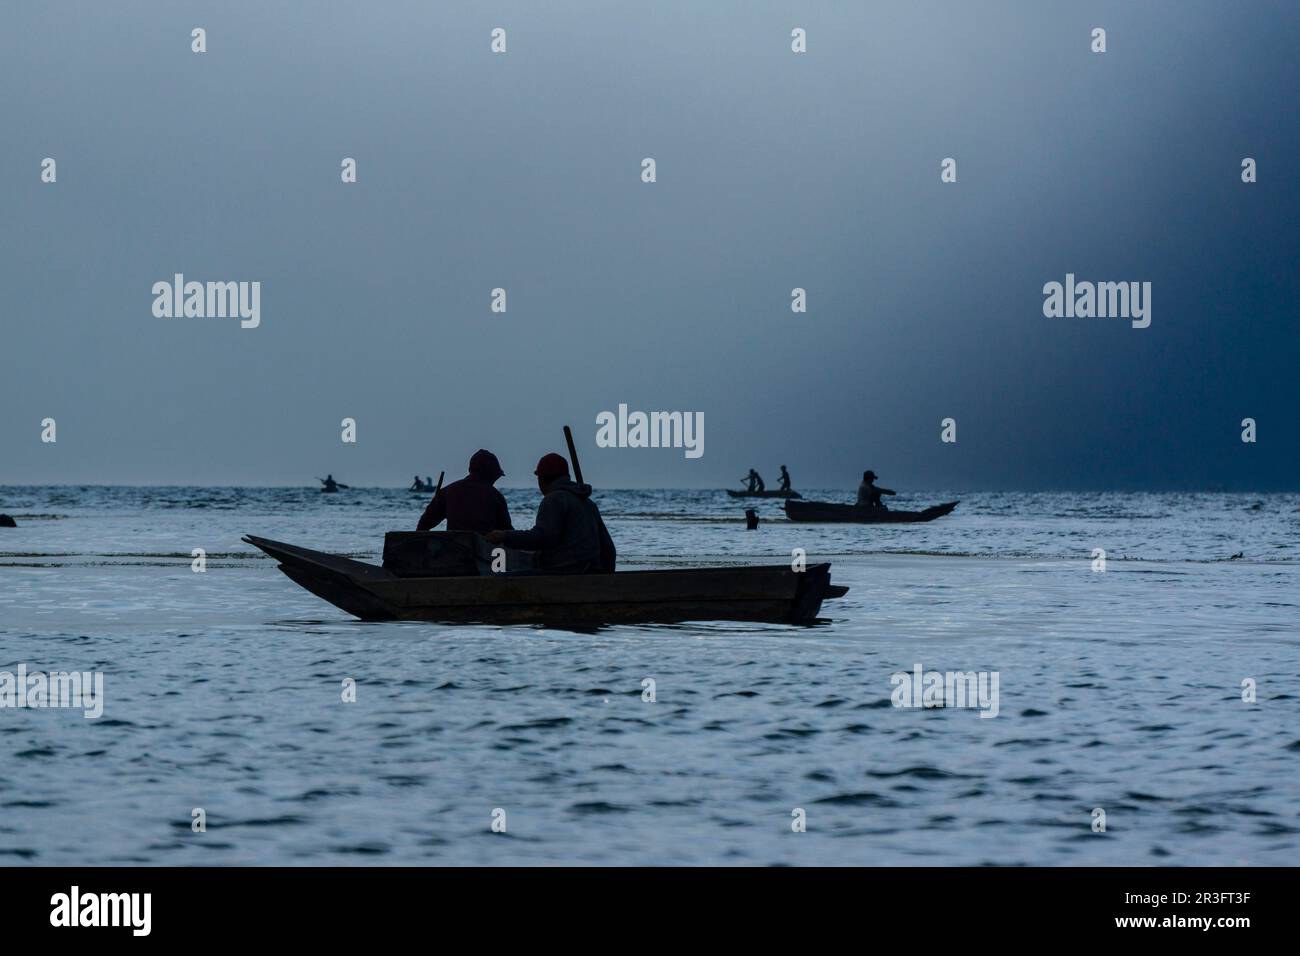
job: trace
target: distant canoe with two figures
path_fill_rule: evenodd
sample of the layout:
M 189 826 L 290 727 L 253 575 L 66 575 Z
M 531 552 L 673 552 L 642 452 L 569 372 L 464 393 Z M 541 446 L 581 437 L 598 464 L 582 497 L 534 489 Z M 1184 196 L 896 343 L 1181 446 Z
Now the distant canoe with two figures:
M 955 501 L 932 506 L 921 511 L 906 511 L 864 507 L 856 505 L 819 502 L 787 501 L 785 505 L 786 516 L 793 522 L 822 523 L 906 523 L 927 522 L 951 513 L 959 502 Z
M 765 490 L 761 491 L 735 490 L 727 489 L 727 494 L 733 498 L 773 498 L 796 499 L 802 498 L 801 494 L 795 491 L 789 490 Z

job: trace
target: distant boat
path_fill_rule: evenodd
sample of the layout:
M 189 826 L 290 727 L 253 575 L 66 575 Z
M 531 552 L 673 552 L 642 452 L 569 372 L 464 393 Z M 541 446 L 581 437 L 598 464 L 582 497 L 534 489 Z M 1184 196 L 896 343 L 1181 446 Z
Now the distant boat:
M 408 488 L 409 493 L 427 494 L 431 493 L 436 494 L 441 490 L 443 480 L 445 476 L 445 471 L 440 473 L 439 479 L 436 484 L 431 481 L 420 481 L 417 475 L 414 485 Z
M 785 505 L 786 514 L 791 521 L 814 523 L 904 523 L 927 522 L 951 513 L 959 502 L 955 501 L 933 506 L 921 511 L 909 511 L 889 510 L 834 503 L 787 501 Z
M 727 489 L 727 494 L 733 498 L 774 498 L 797 499 L 802 498 L 801 494 L 791 490 L 787 491 L 779 490 L 749 491 L 747 490 L 741 491 Z
M 577 625 L 725 620 L 804 624 L 814 622 L 825 597 L 843 595 L 845 588 L 830 585 L 830 564 L 815 564 L 798 573 L 786 565 L 622 571 L 610 574 L 492 573 L 492 546 L 483 538 L 468 532 L 389 533 L 383 567 L 250 535 L 242 539 L 270 555 L 291 580 L 335 606 L 363 620 L 419 620 L 459 623 Z

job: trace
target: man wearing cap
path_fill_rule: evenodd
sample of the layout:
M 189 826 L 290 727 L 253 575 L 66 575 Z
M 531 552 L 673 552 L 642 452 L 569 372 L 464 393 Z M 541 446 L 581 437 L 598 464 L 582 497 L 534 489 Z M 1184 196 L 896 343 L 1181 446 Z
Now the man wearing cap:
M 504 496 L 492 486 L 503 474 L 497 457 L 489 451 L 481 449 L 470 458 L 468 476 L 446 486 L 436 493 L 424 511 L 417 525 L 417 531 L 430 531 L 446 518 L 448 531 L 473 531 L 482 534 L 497 528 L 513 528 Z
M 895 491 L 875 486 L 874 482 L 877 477 L 874 471 L 868 470 L 863 474 L 863 480 L 858 489 L 857 506 L 878 509 L 887 510 L 881 499 L 882 495 L 895 495 Z
M 535 471 L 543 498 L 538 509 L 535 526 L 527 531 L 494 530 L 485 536 L 492 543 L 511 548 L 538 552 L 539 566 L 546 573 L 608 573 L 614 571 L 616 560 L 615 546 L 591 497 L 591 486 L 570 481 L 567 459 L 555 453 L 549 453 L 541 458 Z

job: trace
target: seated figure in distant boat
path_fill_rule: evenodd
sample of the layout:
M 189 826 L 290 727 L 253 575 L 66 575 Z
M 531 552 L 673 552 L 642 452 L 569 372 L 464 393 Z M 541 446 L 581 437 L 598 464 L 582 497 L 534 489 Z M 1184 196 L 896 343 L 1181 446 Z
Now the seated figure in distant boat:
M 857 506 L 883 510 L 888 510 L 881 499 L 882 494 L 892 496 L 896 494 L 893 490 L 878 487 L 873 483 L 878 476 L 872 470 L 867 470 L 863 476 L 863 480 L 858 489 Z
M 496 456 L 488 450 L 480 449 L 471 457 L 467 476 L 444 487 L 435 494 L 418 521 L 417 531 L 430 531 L 445 519 L 448 531 L 471 531 L 483 534 L 498 528 L 512 529 L 507 503 L 501 493 L 493 485 L 504 474 Z
M 747 490 L 752 493 L 764 491 L 765 487 L 763 480 L 753 468 L 751 468 L 746 479 L 747 483 Z
M 786 465 L 780 466 L 780 474 L 778 484 L 781 491 L 786 492 L 790 491 L 791 481 Z
M 418 475 L 416 475 L 412 485 L 409 490 L 412 491 L 421 491 L 425 490 L 425 486 Z
M 543 573 L 611 573 L 615 570 L 616 550 L 595 503 L 591 500 L 592 486 L 571 481 L 567 460 L 558 454 L 550 452 L 540 460 L 535 471 L 543 498 L 539 506 L 534 528 L 524 531 L 494 530 L 486 536 L 489 542 L 510 548 L 538 552 L 538 564 Z
M 424 490 L 435 490 L 435 485 L 431 477 L 426 476 L 424 484 Z M 418 475 L 417 478 L 418 481 Z
M 329 492 L 334 492 L 338 491 L 339 487 L 338 483 L 332 478 L 332 474 L 329 474 L 325 479 L 321 479 L 323 486 L 323 490 Z

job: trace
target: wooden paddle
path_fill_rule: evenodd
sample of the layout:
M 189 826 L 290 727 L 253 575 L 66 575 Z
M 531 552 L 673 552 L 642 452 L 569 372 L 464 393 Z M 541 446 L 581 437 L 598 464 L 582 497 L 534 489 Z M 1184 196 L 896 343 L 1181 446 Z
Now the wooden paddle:
M 434 497 L 436 498 L 437 494 L 440 492 L 445 474 L 445 471 L 441 471 L 437 484 L 434 490 Z
M 566 424 L 563 428 L 571 463 L 573 467 L 575 480 L 579 484 L 584 484 L 582 473 L 570 427 Z

